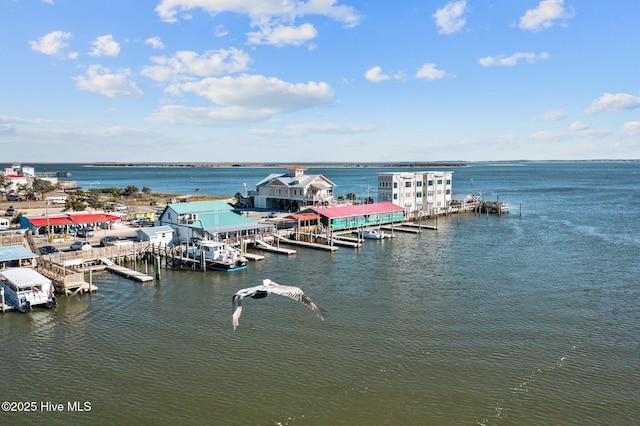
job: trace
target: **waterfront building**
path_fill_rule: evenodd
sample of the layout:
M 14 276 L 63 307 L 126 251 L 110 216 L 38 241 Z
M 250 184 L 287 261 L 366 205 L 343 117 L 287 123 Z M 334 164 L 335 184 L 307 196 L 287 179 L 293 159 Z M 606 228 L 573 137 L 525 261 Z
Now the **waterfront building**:
M 331 231 L 329 232 L 351 229 L 356 229 L 369 226 L 386 225 L 396 222 L 400 222 L 405 220 L 405 210 L 401 207 L 390 202 L 382 202 L 384 203 L 361 204 L 353 205 L 345 204 L 326 207 L 322 206 L 312 206 L 301 211 L 300 214 L 310 214 L 317 215 L 322 226 Z
M 261 223 L 233 212 L 233 208 L 226 201 L 204 201 L 200 202 L 169 203 L 157 220 L 160 225 L 170 226 L 174 231 L 174 241 L 183 242 L 189 242 L 207 237 L 224 239 L 255 234 L 262 231 L 271 230 L 274 226 L 273 224 Z
M 378 173 L 378 202 L 391 202 L 404 208 L 407 213 L 417 213 L 431 215 L 445 213 L 450 204 L 452 195 L 452 178 L 453 172 L 447 171 L 424 171 L 420 172 L 390 172 Z
M 148 242 L 155 245 L 169 245 L 173 242 L 174 236 L 174 229 L 169 226 L 153 226 L 155 227 L 143 228 L 136 230 L 137 241 L 144 242 Z
M 336 185 L 324 176 L 319 174 L 308 175 L 304 173 L 306 168 L 298 166 L 288 167 L 288 172 L 271 174 L 256 184 L 256 190 L 249 193 L 249 198 L 253 198 L 253 206 L 259 208 L 288 211 L 297 211 L 306 206 L 321 204 L 330 204 L 333 200 L 334 189 Z
M 33 235 L 41 235 L 46 233 L 67 235 L 83 228 L 89 228 L 93 230 L 102 229 L 109 229 L 121 226 L 122 218 L 121 216 L 104 213 L 81 213 L 62 213 L 57 212 L 37 215 L 20 215 L 20 225 L 21 229 L 29 229 Z

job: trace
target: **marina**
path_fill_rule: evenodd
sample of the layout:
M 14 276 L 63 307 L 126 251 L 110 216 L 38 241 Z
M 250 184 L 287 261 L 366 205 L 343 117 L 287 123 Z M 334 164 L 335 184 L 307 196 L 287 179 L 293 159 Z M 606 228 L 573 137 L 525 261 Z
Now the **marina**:
M 638 415 L 637 330 L 640 323 L 635 277 L 640 273 L 634 255 L 639 243 L 636 217 L 637 165 L 571 163 L 469 168 L 455 172 L 461 181 L 474 177 L 474 185 L 492 188 L 513 204 L 524 200 L 523 214 L 455 214 L 438 217 L 437 229 L 416 233 L 394 232 L 394 238 L 364 241 L 360 248 L 331 251 L 281 244 L 282 248 L 295 249 L 295 255 L 278 255 L 237 240 L 238 249 L 267 256 L 238 273 L 209 272 L 177 259 L 185 248 L 166 251 L 165 245 L 137 242 L 127 249 L 95 246 L 101 235 L 94 237 L 92 250 L 43 255 L 99 290 L 58 297 L 58 307 L 22 314 L 12 310 L 0 316 L 0 332 L 1 362 L 22 359 L 19 371 L 9 368 L 0 387 L 27 400 L 47 400 L 52 382 L 59 396 L 92 402 L 92 412 L 53 414 L 55 422 L 146 423 L 150 417 L 161 423 L 272 424 L 584 424 L 632 424 Z M 328 313 L 322 322 L 307 308 L 278 297 L 258 300 L 243 312 L 239 327 L 234 331 L 231 317 L 232 297 L 238 290 L 261 284 L 265 278 L 301 289 Z M 144 285 L 107 270 L 96 255 L 107 256 L 114 264 L 155 277 Z M 15 424 L 51 422 L 52 413 L 6 413 L 2 422 Z M 434 226 L 435 220 L 424 220 L 410 223 Z M 611 204 L 625 206 L 611 216 Z M 592 203 L 595 190 L 602 202 Z M 295 228 L 281 231 L 295 237 Z M 253 400 L 252 407 L 238 401 Z M 37 247 L 44 237 L 35 236 Z

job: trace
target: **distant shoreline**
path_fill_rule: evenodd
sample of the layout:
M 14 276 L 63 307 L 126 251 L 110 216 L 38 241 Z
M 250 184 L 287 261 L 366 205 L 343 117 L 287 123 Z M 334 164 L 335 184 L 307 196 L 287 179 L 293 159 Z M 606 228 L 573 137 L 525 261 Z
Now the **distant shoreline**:
M 86 164 L 85 167 L 106 167 L 141 168 L 285 168 L 293 166 L 298 166 L 310 168 L 413 168 L 436 167 L 467 167 L 468 164 L 461 162 L 410 162 L 388 163 L 297 163 L 293 164 L 289 163 L 163 163 L 142 162 L 140 163 L 96 163 Z

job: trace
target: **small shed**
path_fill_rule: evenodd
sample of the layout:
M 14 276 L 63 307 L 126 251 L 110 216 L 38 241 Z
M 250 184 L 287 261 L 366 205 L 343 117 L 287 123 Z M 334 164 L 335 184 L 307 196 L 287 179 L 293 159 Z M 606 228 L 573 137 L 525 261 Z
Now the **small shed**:
M 156 227 L 142 228 L 137 231 L 137 240 L 141 242 L 149 242 L 153 244 L 170 245 L 174 238 L 174 229 L 169 226 L 158 226 Z
M 10 245 L 12 246 L 0 247 L 0 266 L 4 267 L 11 266 L 35 266 L 35 260 L 38 256 L 26 248 L 22 245 Z

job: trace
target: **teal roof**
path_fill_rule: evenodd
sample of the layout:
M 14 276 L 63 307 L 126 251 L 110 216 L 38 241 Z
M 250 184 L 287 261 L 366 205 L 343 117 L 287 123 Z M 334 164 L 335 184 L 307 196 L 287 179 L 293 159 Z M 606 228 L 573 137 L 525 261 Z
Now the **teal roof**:
M 173 203 L 166 206 L 179 214 L 196 213 L 200 214 L 210 212 L 215 213 L 216 211 L 220 212 L 225 211 L 231 212 L 232 208 L 227 202 L 223 201 L 203 201 L 201 202 Z
M 237 214 L 232 211 L 233 208 L 225 201 L 209 201 L 205 202 L 195 202 L 170 204 L 166 207 L 173 210 L 178 214 L 190 214 L 197 213 L 199 219 L 195 221 L 189 226 L 192 228 L 205 230 L 211 233 L 217 233 L 239 231 L 253 229 L 272 228 L 274 224 L 264 224 Z
M 21 245 L 14 245 L 12 246 L 0 247 L 0 262 L 3 262 L 15 260 L 36 258 L 38 256 L 32 252 Z

